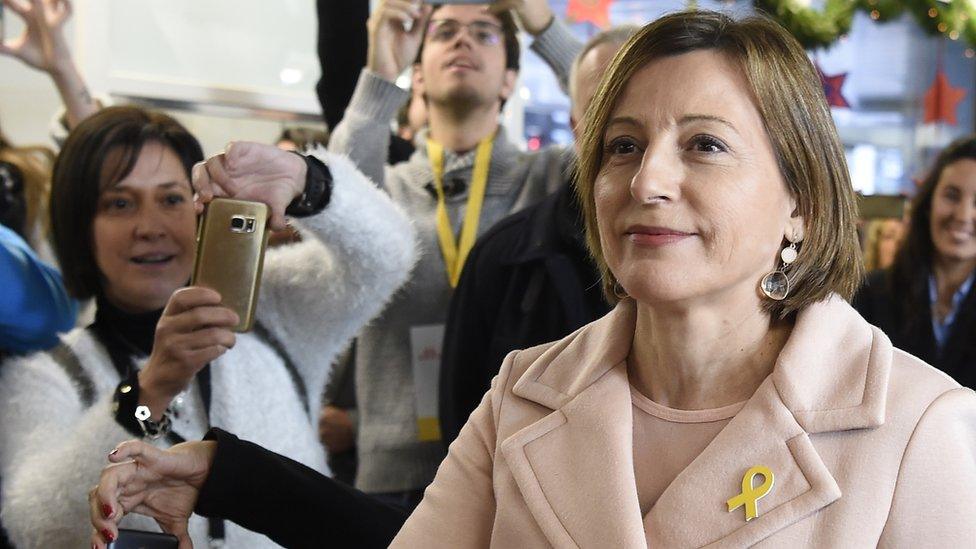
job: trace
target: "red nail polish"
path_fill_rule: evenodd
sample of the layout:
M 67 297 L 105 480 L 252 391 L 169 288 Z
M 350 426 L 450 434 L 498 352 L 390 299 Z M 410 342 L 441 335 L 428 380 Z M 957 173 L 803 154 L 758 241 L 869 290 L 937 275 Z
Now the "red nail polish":
M 101 532 L 102 535 L 107 541 L 112 542 L 114 541 L 115 537 L 112 533 L 112 532 L 107 529 L 103 529 Z
M 102 507 L 102 512 L 104 517 L 106 518 L 110 518 L 113 514 L 113 509 L 111 505 L 107 504 L 103 504 Z

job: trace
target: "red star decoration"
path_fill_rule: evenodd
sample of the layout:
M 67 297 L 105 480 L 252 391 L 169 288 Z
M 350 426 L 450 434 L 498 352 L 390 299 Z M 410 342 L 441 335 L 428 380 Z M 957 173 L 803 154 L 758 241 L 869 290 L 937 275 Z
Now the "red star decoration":
M 924 123 L 943 122 L 953 125 L 957 125 L 956 109 L 966 94 L 965 88 L 952 88 L 943 70 L 938 68 L 934 81 L 924 95 Z
M 588 21 L 602 29 L 610 27 L 609 9 L 614 0 L 569 0 L 567 8 L 567 17 L 576 22 L 581 22 Z
M 830 107 L 850 108 L 850 105 L 842 93 L 842 87 L 846 78 L 848 73 L 842 73 L 835 75 L 829 76 L 824 73 L 818 65 L 815 65 L 822 84 L 825 96 Z

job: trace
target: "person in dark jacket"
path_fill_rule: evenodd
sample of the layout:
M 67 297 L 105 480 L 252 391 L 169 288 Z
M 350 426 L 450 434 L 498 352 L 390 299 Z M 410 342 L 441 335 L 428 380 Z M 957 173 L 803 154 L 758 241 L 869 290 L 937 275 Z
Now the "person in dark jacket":
M 907 234 L 891 268 L 872 273 L 854 301 L 854 305 L 867 320 L 882 329 L 894 344 L 944 371 L 965 387 L 976 388 L 976 243 L 976 135 L 969 135 L 950 144 L 939 155 L 913 202 L 912 215 Z
M 607 313 L 611 308 L 603 296 L 599 273 L 590 259 L 584 239 L 582 219 L 571 180 L 575 169 L 573 155 L 567 150 L 566 184 L 541 203 L 503 219 L 480 239 L 470 252 L 452 300 L 445 332 L 439 386 L 439 418 L 445 445 L 454 440 L 470 414 L 478 405 L 508 352 L 557 340 Z M 571 123 L 575 131 L 603 73 L 619 48 L 640 27 L 622 26 L 597 34 L 587 42 L 573 64 L 570 77 Z

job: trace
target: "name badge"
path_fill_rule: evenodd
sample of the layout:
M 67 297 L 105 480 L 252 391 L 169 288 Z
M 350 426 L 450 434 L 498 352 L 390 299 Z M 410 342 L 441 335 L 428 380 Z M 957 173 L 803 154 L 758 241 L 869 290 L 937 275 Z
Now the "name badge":
M 441 441 L 441 432 L 438 416 L 438 404 L 439 378 L 444 332 L 444 324 L 435 325 L 415 326 L 411 328 L 410 335 L 418 435 L 418 441 Z

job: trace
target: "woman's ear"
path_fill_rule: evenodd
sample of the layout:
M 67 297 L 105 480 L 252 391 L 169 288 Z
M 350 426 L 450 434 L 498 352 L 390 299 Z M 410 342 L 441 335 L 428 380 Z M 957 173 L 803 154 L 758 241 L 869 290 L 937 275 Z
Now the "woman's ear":
M 798 207 L 795 197 L 789 198 L 789 207 L 791 212 L 790 217 L 787 222 L 787 226 L 784 233 L 786 240 L 792 243 L 799 243 L 805 238 L 805 220 Z
M 805 237 L 805 232 L 804 217 L 797 215 L 790 218 L 784 235 L 787 240 L 792 243 L 800 243 Z

